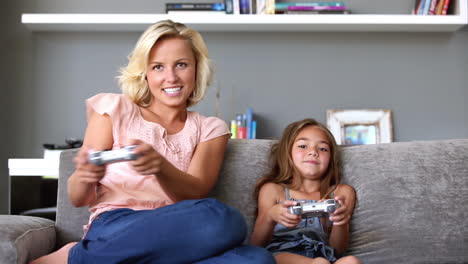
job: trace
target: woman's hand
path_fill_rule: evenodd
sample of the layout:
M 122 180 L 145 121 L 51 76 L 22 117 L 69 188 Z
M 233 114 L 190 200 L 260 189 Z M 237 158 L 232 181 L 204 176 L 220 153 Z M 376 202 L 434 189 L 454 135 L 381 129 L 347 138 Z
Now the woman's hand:
M 83 146 L 73 160 L 75 164 L 76 168 L 75 172 L 73 175 L 79 183 L 96 184 L 104 177 L 106 168 L 105 166 L 100 166 L 92 164 L 88 160 L 90 149 L 84 146 Z
M 132 151 L 136 154 L 140 156 L 135 160 L 130 162 L 131 167 L 137 172 L 143 175 L 154 175 L 160 172 L 162 168 L 162 166 L 166 163 L 166 159 L 155 150 L 151 145 L 144 142 L 140 140 L 133 139 L 129 141 L 129 145 L 137 145 L 137 147 Z
M 288 200 L 285 201 L 277 204 L 271 207 L 268 212 L 269 216 L 276 222 L 279 223 L 288 228 L 292 228 L 298 225 L 301 219 L 301 215 L 296 215 L 289 212 L 289 207 L 296 205 L 297 203 L 296 201 Z
M 68 180 L 68 192 L 69 198 L 71 202 L 75 207 L 79 207 L 86 206 L 94 202 L 96 198 L 96 187 L 101 179 L 105 176 L 106 166 L 99 166 L 88 162 L 90 148 L 83 146 L 73 160 L 76 168 L 74 172 Z
M 340 205 L 340 207 L 335 210 L 330 216 L 330 221 L 332 221 L 334 226 L 341 226 L 349 223 L 351 216 L 345 202 L 345 198 L 342 196 L 337 196 L 334 198 Z

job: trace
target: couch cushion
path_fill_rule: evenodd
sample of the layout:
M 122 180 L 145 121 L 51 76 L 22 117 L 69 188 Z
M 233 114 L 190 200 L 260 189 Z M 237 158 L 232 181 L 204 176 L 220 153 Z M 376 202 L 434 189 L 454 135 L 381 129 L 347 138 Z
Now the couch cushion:
M 46 254 L 50 253 L 54 249 L 56 240 L 54 222 L 48 219 L 28 216 L 6 215 L 0 215 L 0 263 L 16 263 L 21 264 Z
M 343 159 L 343 179 L 356 188 L 358 199 L 352 222 L 350 253 L 359 256 L 363 263 L 468 263 L 468 219 L 466 201 L 468 194 L 468 140 L 446 140 L 442 141 L 410 142 L 350 147 L 342 149 Z
M 256 183 L 265 173 L 268 166 L 268 157 L 271 147 L 276 141 L 272 140 L 253 140 L 231 139 L 227 147 L 223 164 L 218 181 L 211 195 L 223 202 L 240 210 L 244 216 L 247 223 L 247 235 L 246 242 L 248 241 L 252 232 L 255 216 L 256 203 L 253 198 L 253 193 Z
M 57 212 L 56 219 L 57 241 L 57 246 L 63 246 L 63 245 L 73 241 L 79 241 L 83 234 L 83 226 L 88 222 L 89 214 L 87 207 L 76 208 L 71 203 L 68 197 L 67 184 L 68 179 L 75 170 L 75 164 L 72 162 L 79 149 L 68 150 L 62 151 L 60 158 L 58 189 Z

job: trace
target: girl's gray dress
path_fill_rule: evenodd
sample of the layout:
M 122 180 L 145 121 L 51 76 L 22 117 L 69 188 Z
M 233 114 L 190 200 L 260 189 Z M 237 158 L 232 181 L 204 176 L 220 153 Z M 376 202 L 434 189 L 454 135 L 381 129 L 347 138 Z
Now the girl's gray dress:
M 328 245 L 328 234 L 324 230 L 323 226 L 319 217 L 314 217 L 310 218 L 302 219 L 296 227 L 290 229 L 278 223 L 275 226 L 272 241 L 266 248 L 275 255 L 286 252 L 298 254 L 311 258 L 322 257 L 332 262 L 336 261 L 336 259 L 333 248 Z M 290 197 L 289 189 L 285 187 L 286 199 L 289 200 L 299 201 Z M 298 200 L 302 202 L 311 202 L 314 200 Z M 331 224 L 328 220 L 326 224 Z M 333 199 L 333 192 L 331 196 Z

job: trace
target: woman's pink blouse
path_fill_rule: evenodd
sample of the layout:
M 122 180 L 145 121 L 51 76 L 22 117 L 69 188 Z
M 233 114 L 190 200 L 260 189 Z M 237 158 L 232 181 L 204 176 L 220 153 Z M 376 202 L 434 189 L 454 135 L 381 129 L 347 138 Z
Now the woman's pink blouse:
M 106 114 L 110 116 L 112 122 L 113 144 L 113 149 L 117 149 L 127 145 L 128 139 L 138 139 L 150 144 L 170 162 L 180 170 L 187 171 L 194 151 L 198 143 L 206 141 L 230 133 L 226 123 L 217 117 L 206 117 L 194 112 L 188 112 L 184 128 L 176 134 L 168 135 L 166 130 L 161 125 L 143 119 L 139 107 L 122 94 L 98 94 L 86 100 L 88 118 L 93 111 L 102 115 Z M 89 208 L 91 215 L 89 223 L 100 213 L 117 208 L 130 208 L 135 210 L 152 209 L 174 203 L 161 187 L 155 175 L 142 175 L 133 170 L 126 161 L 107 165 L 106 174 L 96 188 L 97 198 Z M 88 226 L 84 226 L 86 231 Z

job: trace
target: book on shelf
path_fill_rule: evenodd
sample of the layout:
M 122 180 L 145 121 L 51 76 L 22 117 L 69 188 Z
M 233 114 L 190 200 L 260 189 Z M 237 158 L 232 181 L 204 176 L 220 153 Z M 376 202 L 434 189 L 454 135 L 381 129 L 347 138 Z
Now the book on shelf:
M 311 6 L 315 7 L 318 6 L 334 6 L 338 7 L 342 6 L 343 7 L 345 6 L 344 2 L 340 1 L 336 2 L 293 2 L 279 3 L 275 3 L 275 10 L 277 11 L 281 11 L 281 10 L 285 11 L 288 10 L 289 7 L 296 6 L 304 6 L 302 7 Z
M 348 14 L 351 12 L 347 9 L 344 1 L 323 1 L 301 2 L 281 2 L 277 3 L 276 0 L 224 0 L 225 13 L 230 14 L 295 14 L 297 13 L 292 11 L 302 11 L 296 14 Z M 325 11 L 323 12 L 314 12 L 316 11 Z M 303 11 L 311 11 L 309 12 L 301 12 Z
M 290 11 L 320 11 L 324 10 L 331 11 L 331 10 L 336 11 L 341 11 L 346 10 L 346 7 L 344 6 L 289 6 L 287 10 Z
M 226 8 L 226 13 L 229 14 L 235 14 L 233 15 L 240 14 L 274 14 L 274 8 L 275 0 L 224 0 L 224 4 Z
M 445 1 L 441 0 L 439 0 L 437 4 L 436 11 L 436 15 L 441 15 L 442 13 L 443 8 L 444 4 Z
M 350 14 L 352 13 L 348 10 L 317 10 L 313 11 L 301 10 L 297 10 L 295 11 L 289 11 L 279 12 L 276 14 L 302 14 L 306 15 L 321 14 Z
M 231 120 L 230 126 L 231 134 L 231 138 L 233 139 L 237 139 L 237 124 L 236 120 Z
M 248 139 L 247 132 L 246 114 L 240 114 L 242 115 L 238 115 L 236 119 L 237 119 L 238 124 L 237 125 L 237 135 L 239 139 Z
M 214 11 L 196 10 L 169 10 L 165 13 L 170 14 L 196 14 L 201 15 L 199 14 L 216 15 L 226 15 L 226 12 L 224 11 Z
M 253 110 L 250 106 L 245 113 L 241 114 L 237 114 L 235 120 L 231 120 L 230 124 L 231 134 L 231 138 L 236 139 L 255 139 L 256 137 L 257 124 L 256 120 L 252 119 L 254 118 Z
M 444 0 L 443 9 L 442 7 L 441 15 L 447 15 L 448 9 L 449 9 L 449 5 L 451 1 L 449 0 Z M 439 0 L 441 1 L 443 0 Z
M 236 15 L 240 14 L 240 0 L 225 0 L 226 12 L 228 14 L 232 14 Z M 232 6 L 232 11 L 231 9 Z
M 246 125 L 247 139 L 252 139 L 252 131 L 253 113 L 253 109 L 250 107 L 249 106 L 245 115 L 246 115 Z
M 421 0 L 416 0 L 415 3 L 415 5 L 411 13 L 414 14 L 418 14 L 418 10 L 419 10 L 421 4 Z
M 240 15 L 241 14 L 251 14 L 251 1 L 249 0 L 239 0 Z
M 326 2 L 321 1 L 319 2 L 302 2 L 280 3 L 275 3 L 275 14 L 350 14 L 350 12 L 346 7 L 344 2 L 340 1 Z
M 234 2 L 236 1 L 232 0 L 225 0 L 224 5 L 225 3 L 225 10 L 226 14 L 234 14 Z
M 226 11 L 225 4 L 223 3 L 166 3 L 166 14 L 170 11 L 220 11 L 224 12 Z
M 429 9 L 431 2 L 431 0 L 425 0 L 424 6 L 422 7 L 424 7 L 422 11 L 422 14 L 425 15 L 429 14 Z
M 266 0 L 265 7 L 265 14 L 269 14 L 270 15 L 275 14 L 275 0 Z
M 266 10 L 267 0 L 256 0 L 256 14 L 266 14 Z
M 432 0 L 430 3 L 429 11 L 428 14 L 431 15 L 435 15 L 436 13 L 437 0 Z
M 427 0 L 417 0 L 419 1 L 416 11 L 415 9 L 415 14 L 419 15 L 423 15 L 424 13 L 424 8 Z
M 414 9 L 412 13 L 414 14 L 421 15 L 447 15 L 451 1 L 449 0 L 416 0 Z

